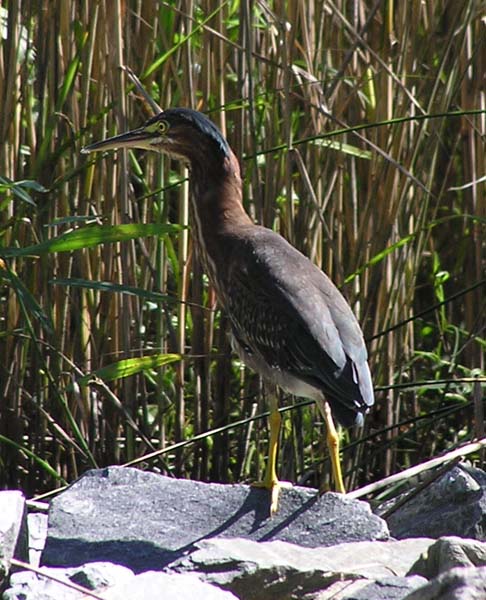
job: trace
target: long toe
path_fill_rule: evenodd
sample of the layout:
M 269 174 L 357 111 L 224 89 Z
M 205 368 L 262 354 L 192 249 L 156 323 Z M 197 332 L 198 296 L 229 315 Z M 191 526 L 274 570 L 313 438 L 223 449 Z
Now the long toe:
M 280 481 L 277 479 L 273 479 L 269 481 L 264 480 L 251 483 L 251 487 L 269 490 L 270 494 L 270 516 L 273 516 L 277 512 L 279 503 L 280 493 L 281 489 L 288 489 L 294 486 L 292 483 L 287 481 Z

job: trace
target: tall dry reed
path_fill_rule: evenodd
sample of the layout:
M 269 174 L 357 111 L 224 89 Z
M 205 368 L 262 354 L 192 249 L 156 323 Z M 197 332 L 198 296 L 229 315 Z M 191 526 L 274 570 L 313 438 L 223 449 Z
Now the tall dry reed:
M 486 34 L 484 1 L 401 2 L 300 0 L 294 2 L 78 1 L 8 0 L 0 10 L 0 207 L 2 271 L 0 341 L 0 484 L 36 493 L 72 480 L 89 467 L 131 461 L 163 448 L 165 453 L 140 464 L 179 475 L 222 481 L 259 478 L 266 446 L 265 399 L 260 380 L 231 357 L 224 319 L 193 252 L 189 228 L 187 172 L 159 156 L 134 153 L 87 158 L 78 151 L 85 143 L 140 125 L 153 111 L 121 67 L 130 67 L 159 106 L 188 106 L 207 112 L 223 131 L 243 163 L 246 207 L 255 220 L 281 233 L 328 272 L 342 289 L 359 317 L 368 340 L 377 401 L 361 440 L 352 432 L 344 432 L 346 477 L 351 487 L 396 471 L 482 433 L 480 419 L 474 417 L 472 378 L 482 375 L 484 397 L 486 232 L 485 144 Z M 313 406 L 287 411 L 282 434 L 282 477 L 319 486 L 327 477 L 322 424 Z M 476 415 L 485 400 L 476 393 Z M 196 442 L 171 447 L 198 435 Z

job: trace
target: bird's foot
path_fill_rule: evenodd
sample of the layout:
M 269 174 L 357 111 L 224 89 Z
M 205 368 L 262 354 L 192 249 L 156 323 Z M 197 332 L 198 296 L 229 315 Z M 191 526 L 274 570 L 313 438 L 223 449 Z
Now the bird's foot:
M 325 484 L 320 486 L 318 491 L 318 495 L 319 497 L 329 492 L 333 492 L 338 493 L 344 495 L 346 495 L 346 491 L 343 485 L 341 488 L 339 485 L 334 486 L 334 487 L 327 483 Z
M 280 489 L 288 489 L 293 487 L 293 483 L 286 481 L 279 481 L 276 477 L 268 480 L 266 479 L 252 483 L 251 487 L 262 489 L 266 489 L 270 491 L 270 516 L 273 516 L 277 512 L 280 493 Z

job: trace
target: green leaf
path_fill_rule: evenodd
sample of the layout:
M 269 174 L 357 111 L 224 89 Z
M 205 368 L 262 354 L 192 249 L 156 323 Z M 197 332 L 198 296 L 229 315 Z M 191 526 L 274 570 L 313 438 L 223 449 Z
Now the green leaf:
M 77 52 L 69 64 L 58 95 L 54 113 L 48 118 L 47 123 L 37 155 L 35 164 L 32 171 L 38 175 L 47 160 L 51 143 L 55 130 L 56 121 L 63 112 L 63 106 L 74 87 L 74 86 L 81 62 L 81 57 L 84 46 L 89 36 L 88 32 L 85 32 Z
M 69 65 L 57 100 L 56 107 L 57 112 L 61 110 L 73 86 L 81 61 L 81 51 L 88 37 L 88 32 L 86 32 L 81 42 L 79 51 Z
M 80 386 L 86 386 L 94 378 L 99 378 L 106 382 L 121 379 L 138 373 L 143 371 L 156 369 L 178 361 L 182 359 L 181 354 L 158 354 L 150 356 L 135 358 L 125 359 L 99 369 L 78 379 L 77 382 Z
M 48 190 L 34 180 L 27 180 L 13 181 L 5 177 L 0 176 L 0 192 L 5 192 L 10 191 L 17 197 L 23 201 L 33 206 L 36 206 L 36 204 L 26 189 L 44 193 Z
M 140 79 L 144 79 L 148 77 L 162 65 L 165 63 L 168 58 L 193 37 L 219 13 L 224 9 L 229 0 L 226 0 L 218 5 L 216 9 L 208 15 L 208 17 L 194 27 L 188 35 L 181 35 L 180 39 L 174 44 L 166 52 L 150 65 L 146 71 L 142 75 Z
M 47 253 L 72 251 L 84 248 L 89 248 L 104 243 L 110 243 L 126 241 L 138 238 L 152 236 L 162 237 L 180 231 L 181 227 L 177 225 L 149 223 L 149 224 L 99 225 L 94 225 L 77 229 L 46 241 L 39 244 L 23 248 L 10 248 L 0 249 L 0 257 L 38 256 Z
M 56 279 L 50 280 L 51 284 L 63 286 L 78 287 L 106 292 L 120 293 L 137 296 L 157 303 L 164 302 L 180 302 L 180 299 L 157 292 L 145 290 L 144 289 L 130 286 L 103 281 L 93 281 L 76 278 L 68 278 L 64 279 Z
M 29 449 L 6 437 L 0 434 L 0 442 L 11 446 L 15 448 L 39 464 L 45 471 L 51 475 L 54 479 L 66 484 L 66 482 L 49 463 L 34 453 Z
M 397 249 L 402 247 L 408 244 L 418 234 L 414 233 L 401 238 L 400 240 L 384 249 L 373 257 L 366 263 L 356 271 L 348 276 L 345 280 L 346 284 L 354 279 L 368 268 L 380 262 L 387 256 L 392 253 Z
M 43 193 L 47 193 L 49 191 L 43 185 L 38 182 L 34 180 L 20 180 L 20 181 L 13 182 L 15 186 L 19 186 L 23 188 L 33 190 L 37 192 Z
M 399 248 L 406 245 L 421 232 L 428 231 L 442 224 L 455 220 L 459 220 L 464 221 L 469 220 L 474 223 L 486 223 L 486 218 L 475 215 L 465 214 L 460 214 L 458 215 L 451 215 L 435 220 L 416 231 L 402 238 L 395 243 L 386 248 L 374 256 L 366 263 L 345 279 L 346 284 L 350 282 L 370 267 L 382 261 L 387 256 Z M 434 253 L 433 257 L 434 263 L 433 270 L 434 274 L 440 267 L 436 253 Z
M 371 160 L 372 156 L 371 151 L 362 149 L 357 147 L 350 144 L 344 143 L 338 141 L 327 139 L 315 139 L 310 142 L 315 145 L 339 151 L 349 155 L 368 160 Z
M 2 273 L 5 278 L 9 280 L 19 302 L 24 308 L 26 314 L 31 315 L 39 322 L 45 331 L 51 334 L 53 333 L 53 327 L 50 320 L 34 297 L 14 271 L 8 268 L 2 270 Z

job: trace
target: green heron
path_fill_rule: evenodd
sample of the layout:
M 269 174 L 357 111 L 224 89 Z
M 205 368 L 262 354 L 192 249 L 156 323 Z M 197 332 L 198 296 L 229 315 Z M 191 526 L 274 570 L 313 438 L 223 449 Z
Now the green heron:
M 274 231 L 254 224 L 244 209 L 242 185 L 238 160 L 218 128 L 204 114 L 185 108 L 171 108 L 150 119 L 140 128 L 89 145 L 81 150 L 86 153 L 111 149 L 136 148 L 158 151 L 187 163 L 190 169 L 192 228 L 196 249 L 220 303 L 229 318 L 233 348 L 245 364 L 261 375 L 265 381 L 295 395 L 315 400 L 325 420 L 334 481 L 337 491 L 345 493 L 339 457 L 339 442 L 332 415 L 345 427 L 362 424 L 364 415 L 374 403 L 373 387 L 362 332 L 351 309 L 338 289 L 318 267 Z M 276 511 L 281 484 L 276 475 L 276 459 L 281 418 L 276 398 L 273 394 L 270 403 L 270 434 L 268 459 L 263 481 L 254 484 L 271 490 L 271 512 Z

